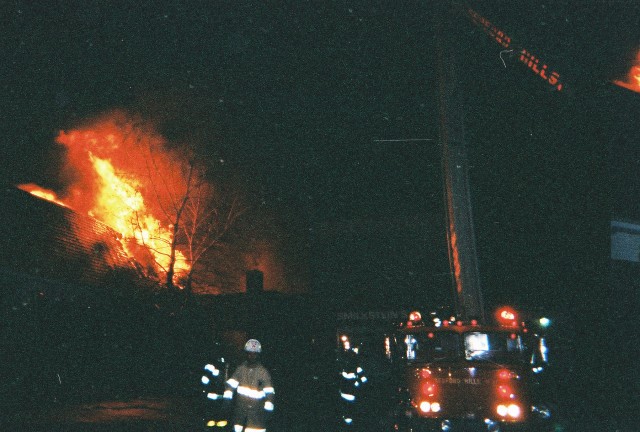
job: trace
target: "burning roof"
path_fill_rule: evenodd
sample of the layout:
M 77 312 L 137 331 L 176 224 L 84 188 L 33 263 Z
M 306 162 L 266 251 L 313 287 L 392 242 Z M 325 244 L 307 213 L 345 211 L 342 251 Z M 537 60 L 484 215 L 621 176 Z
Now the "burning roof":
M 118 239 L 118 234 L 106 225 L 94 219 L 83 216 L 65 207 L 51 203 L 14 188 L 3 188 L 0 192 L 0 235 L 2 242 L 0 249 L 0 267 L 4 271 L 34 276 L 54 281 L 96 286 L 105 284 L 113 271 L 119 269 L 135 270 L 134 265 L 123 249 Z
M 624 80 L 616 80 L 612 82 L 617 85 L 632 91 L 640 93 L 640 50 L 636 55 L 635 59 L 633 63 L 630 67 Z
M 58 196 L 55 192 L 30 184 L 18 186 L 22 189 L 42 198 L 69 208 L 82 215 L 87 215 L 109 227 L 115 232 L 124 254 L 141 265 L 147 276 L 163 278 L 172 264 L 175 282 L 191 268 L 182 250 L 175 246 L 175 224 L 177 202 L 185 196 L 185 174 L 186 154 L 173 150 L 169 150 L 166 142 L 151 126 L 123 112 L 116 111 L 104 115 L 80 127 L 59 133 L 56 141 L 66 148 L 66 161 L 63 177 L 66 182 L 65 192 Z

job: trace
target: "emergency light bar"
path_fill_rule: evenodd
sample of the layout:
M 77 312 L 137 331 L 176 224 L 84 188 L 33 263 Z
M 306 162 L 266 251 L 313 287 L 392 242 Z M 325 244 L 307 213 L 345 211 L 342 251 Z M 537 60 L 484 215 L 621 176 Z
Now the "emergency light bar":
M 503 326 L 507 326 L 518 327 L 518 313 L 512 308 L 505 306 L 506 307 L 501 307 L 496 310 L 495 316 L 497 321 L 499 325 Z
M 423 326 L 424 324 L 422 320 L 422 316 L 420 312 L 418 311 L 413 311 L 409 314 L 408 321 L 406 322 L 406 326 L 409 327 Z
M 468 321 L 459 320 L 456 316 L 451 316 L 447 318 L 443 319 L 437 316 L 437 314 L 432 312 L 430 315 L 432 315 L 431 322 L 427 323 L 422 318 L 422 312 L 415 310 L 409 313 L 408 318 L 406 322 L 401 323 L 401 327 L 409 327 L 407 328 L 429 325 L 437 327 L 460 326 L 468 325 L 471 326 L 478 326 L 480 322 L 476 319 L 472 319 Z M 494 316 L 497 324 L 504 327 L 519 327 L 520 325 L 518 312 L 514 309 L 508 306 L 502 306 L 496 310 Z M 524 323 L 521 324 L 524 328 Z

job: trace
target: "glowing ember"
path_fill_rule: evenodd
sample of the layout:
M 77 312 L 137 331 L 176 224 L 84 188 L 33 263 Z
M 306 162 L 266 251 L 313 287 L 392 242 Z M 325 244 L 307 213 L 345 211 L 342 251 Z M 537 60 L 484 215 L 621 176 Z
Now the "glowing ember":
M 50 190 L 46 189 L 34 184 L 30 183 L 31 184 L 24 184 L 18 185 L 18 188 L 22 190 L 30 193 L 33 195 L 51 202 L 53 202 L 61 206 L 67 206 L 63 202 L 59 200 L 56 193 Z
M 636 56 L 634 64 L 630 69 L 624 81 L 618 80 L 613 81 L 614 84 L 632 91 L 640 93 L 640 50 Z

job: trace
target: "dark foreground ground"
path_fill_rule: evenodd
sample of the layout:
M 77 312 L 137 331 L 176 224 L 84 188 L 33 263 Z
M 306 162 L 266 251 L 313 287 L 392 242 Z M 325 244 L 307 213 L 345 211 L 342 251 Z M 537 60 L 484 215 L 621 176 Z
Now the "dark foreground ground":
M 194 308 L 177 317 L 150 311 L 129 301 L 92 303 L 82 308 L 75 304 L 51 303 L 20 309 L 10 297 L 3 308 L 4 322 L 0 329 L 0 421 L 0 432 L 89 431 L 197 431 L 228 432 L 222 427 L 205 425 L 215 411 L 203 396 L 200 382 L 202 366 L 220 355 L 212 338 L 207 313 Z M 636 420 L 639 406 L 636 357 L 619 353 L 635 353 L 635 339 L 591 325 L 582 327 L 599 332 L 586 335 L 565 324 L 559 326 L 558 333 L 550 335 L 551 373 L 547 382 L 558 411 L 551 428 L 554 432 L 638 432 L 640 425 Z M 286 308 L 266 307 L 257 316 L 269 316 L 256 333 L 266 348 L 262 361 L 271 370 L 276 389 L 276 409 L 268 432 L 337 432 L 340 418 L 334 331 L 311 333 L 313 326 L 306 322 L 288 322 L 299 315 L 284 312 Z M 381 427 L 388 401 L 372 390 L 374 402 L 362 407 L 359 432 L 390 431 Z M 231 351 L 225 354 L 235 366 L 240 360 Z M 248 334 L 241 334 L 240 340 L 243 344 Z
M 86 431 L 107 432 L 198 431 L 227 432 L 232 429 L 207 424 L 208 420 L 224 418 L 204 399 L 199 395 L 192 397 L 151 397 L 122 400 L 107 400 L 84 403 L 57 403 L 3 410 L 0 431 L 55 432 L 81 432 Z M 393 431 L 388 427 L 383 427 L 384 408 L 380 406 L 371 406 L 364 410 L 366 423 L 361 422 L 359 428 L 340 429 L 338 409 L 332 396 L 326 392 L 317 392 L 318 388 L 309 387 L 304 391 L 282 395 L 269 427 L 269 432 L 326 432 L 351 430 L 361 432 Z M 604 418 L 591 416 L 588 412 L 573 411 L 563 413 L 543 431 L 564 432 L 588 432 L 593 431 L 632 432 L 640 430 L 640 425 L 635 421 L 636 413 L 629 410 L 624 412 L 612 412 L 610 417 Z
M 92 431 L 135 431 L 198 431 L 227 432 L 230 428 L 207 425 L 208 420 L 221 420 L 220 416 L 206 414 L 201 399 L 174 399 L 148 398 L 123 401 L 105 401 L 65 406 L 37 407 L 31 410 L 23 410 L 5 414 L 5 418 L 2 424 L 2 430 L 13 431 L 67 431 L 71 432 Z M 306 406 L 304 414 L 288 410 L 282 411 L 272 419 L 269 431 L 326 431 L 335 430 L 330 413 L 310 412 Z

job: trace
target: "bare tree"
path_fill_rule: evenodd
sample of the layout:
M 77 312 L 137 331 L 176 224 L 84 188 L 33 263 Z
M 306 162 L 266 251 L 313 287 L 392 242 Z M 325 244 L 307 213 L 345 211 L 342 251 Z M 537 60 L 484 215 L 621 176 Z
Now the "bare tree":
M 225 192 L 223 188 L 214 186 L 207 176 L 206 165 L 196 162 L 192 157 L 183 162 L 180 171 L 181 175 L 176 183 L 175 175 L 162 175 L 154 163 L 155 159 L 151 158 L 149 168 L 157 179 L 152 183 L 157 202 L 171 231 L 168 246 L 163 252 L 168 255 L 168 262 L 164 266 L 166 287 L 170 290 L 176 291 L 179 285 L 188 296 L 192 294 L 194 275 L 202 269 L 201 262 L 214 250 L 222 247 L 226 237 L 237 221 L 247 210 L 237 194 Z M 173 176 L 172 182 L 167 181 Z
M 237 192 L 227 190 L 220 185 L 214 185 L 209 171 L 213 168 L 197 158 L 192 148 L 188 146 L 169 148 L 168 144 L 151 129 L 141 122 L 127 121 L 125 125 L 125 141 L 132 141 L 130 157 L 134 159 L 139 170 L 137 176 L 145 179 L 140 186 L 145 203 L 145 212 L 133 211 L 130 223 L 134 229 L 136 241 L 151 252 L 164 284 L 171 293 L 182 290 L 190 296 L 195 274 L 203 269 L 202 263 L 213 250 L 225 247 L 225 239 L 238 220 L 247 210 Z M 152 213 L 157 220 L 150 220 L 148 213 Z
M 176 232 L 175 239 L 184 239 L 184 252 L 190 265 L 184 283 L 185 292 L 191 295 L 194 276 L 201 263 L 212 250 L 221 248 L 226 237 L 237 221 L 247 210 L 236 194 L 230 195 L 222 192 L 222 188 L 217 189 L 208 181 L 204 178 L 205 172 L 198 170 L 196 175 L 191 175 L 189 179 L 191 183 L 188 195 L 184 201 L 184 206 L 181 216 L 181 230 Z

